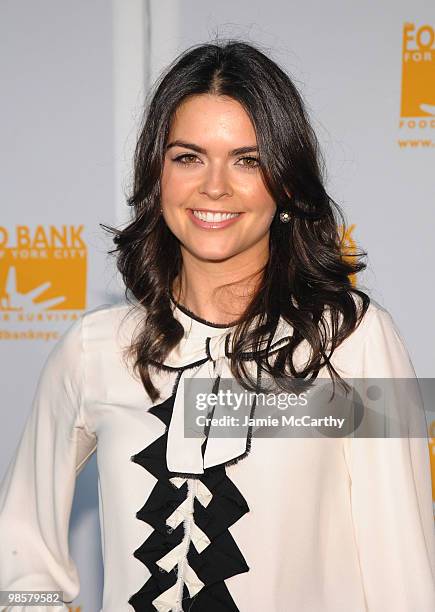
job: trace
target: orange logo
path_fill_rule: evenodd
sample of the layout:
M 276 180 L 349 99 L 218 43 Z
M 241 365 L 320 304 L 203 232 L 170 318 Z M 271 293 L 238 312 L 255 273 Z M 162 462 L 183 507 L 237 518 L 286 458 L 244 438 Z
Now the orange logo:
M 43 314 L 50 311 L 86 309 L 87 248 L 82 236 L 83 226 L 38 226 L 34 229 L 27 226 L 16 226 L 11 234 L 5 227 L 0 227 L 0 312 L 7 321 L 10 315 L 28 312 Z
M 403 30 L 402 63 L 401 117 L 435 117 L 435 35 L 434 28 L 427 24 L 417 27 L 412 23 L 405 23 Z
M 352 234 L 355 228 L 355 224 L 348 227 L 343 227 L 341 224 L 338 229 L 340 237 L 341 245 L 341 251 L 343 259 L 353 263 L 355 262 L 355 256 L 357 249 L 357 244 Z M 349 278 L 353 286 L 356 286 L 356 274 L 351 274 Z

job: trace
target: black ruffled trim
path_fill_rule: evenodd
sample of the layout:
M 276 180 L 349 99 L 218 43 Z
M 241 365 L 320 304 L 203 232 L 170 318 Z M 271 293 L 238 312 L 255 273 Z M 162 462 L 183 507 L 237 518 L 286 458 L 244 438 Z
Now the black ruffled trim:
M 132 461 L 140 465 L 156 478 L 157 482 L 145 503 L 137 512 L 137 518 L 152 526 L 154 530 L 141 546 L 134 551 L 134 556 L 146 566 L 152 574 L 141 588 L 127 600 L 136 612 L 151 612 L 156 609 L 151 601 L 177 583 L 177 565 L 168 573 L 155 563 L 183 541 L 184 525 L 182 521 L 174 530 L 166 525 L 166 520 L 186 499 L 188 492 L 187 481 L 178 487 L 169 480 L 175 476 L 199 479 L 212 494 L 212 498 L 205 508 L 195 496 L 193 504 L 195 525 L 206 534 L 211 543 L 199 554 L 192 540 L 189 545 L 187 560 L 190 566 L 205 586 L 192 598 L 189 593 L 187 586 L 183 584 L 182 610 L 193 612 L 240 612 L 230 594 L 224 581 L 234 575 L 249 571 L 249 567 L 228 528 L 250 510 L 242 494 L 226 474 L 225 466 L 237 462 L 248 454 L 250 446 L 250 434 L 247 451 L 240 456 L 226 463 L 208 468 L 201 475 L 169 472 L 166 465 L 167 434 L 173 408 L 177 385 L 182 372 L 180 370 L 171 396 L 162 403 L 148 410 L 166 425 L 165 433 L 144 449 L 131 457 Z M 207 440 L 202 445 L 203 454 Z

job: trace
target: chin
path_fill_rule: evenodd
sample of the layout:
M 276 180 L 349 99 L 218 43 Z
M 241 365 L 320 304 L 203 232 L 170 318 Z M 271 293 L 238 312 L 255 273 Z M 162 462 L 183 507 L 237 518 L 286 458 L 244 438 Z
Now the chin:
M 219 262 L 227 260 L 236 255 L 238 252 L 228 251 L 228 249 L 225 249 L 221 251 L 204 250 L 202 251 L 195 250 L 190 252 L 198 259 L 204 261 L 210 261 Z

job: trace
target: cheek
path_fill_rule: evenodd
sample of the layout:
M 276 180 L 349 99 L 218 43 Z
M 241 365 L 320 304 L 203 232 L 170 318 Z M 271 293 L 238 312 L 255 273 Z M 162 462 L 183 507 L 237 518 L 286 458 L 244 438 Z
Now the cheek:
M 173 174 L 169 168 L 165 165 L 162 172 L 160 188 L 161 191 L 162 205 L 171 202 L 176 192 L 176 188 L 174 186 L 174 179 Z
M 183 205 L 188 199 L 192 190 L 192 187 L 189 182 L 183 174 L 183 172 L 175 168 L 169 167 L 168 169 L 164 169 L 162 174 L 160 186 L 162 207 L 167 210 L 173 208 L 182 207 Z
M 242 181 L 238 183 L 237 188 L 239 193 L 247 205 L 249 209 L 259 211 L 267 210 L 268 214 L 272 214 L 276 206 L 275 202 L 272 196 L 269 192 L 260 176 L 251 177 L 251 180 Z
M 271 218 L 275 213 L 277 208 L 276 204 L 274 200 L 270 194 L 263 185 L 261 185 L 251 193 L 250 198 L 251 205 L 254 212 L 256 212 L 265 223 L 271 223 Z

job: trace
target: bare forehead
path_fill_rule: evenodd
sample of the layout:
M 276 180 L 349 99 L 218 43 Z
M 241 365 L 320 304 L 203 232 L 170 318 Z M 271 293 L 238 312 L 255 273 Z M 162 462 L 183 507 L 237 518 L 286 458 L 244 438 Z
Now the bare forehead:
M 255 130 L 250 118 L 241 104 L 232 98 L 203 94 L 190 97 L 179 105 L 172 118 L 168 136 L 168 148 L 176 144 L 183 147 L 187 143 L 196 143 L 203 150 L 221 145 L 228 148 L 247 147 L 256 147 L 257 143 Z

